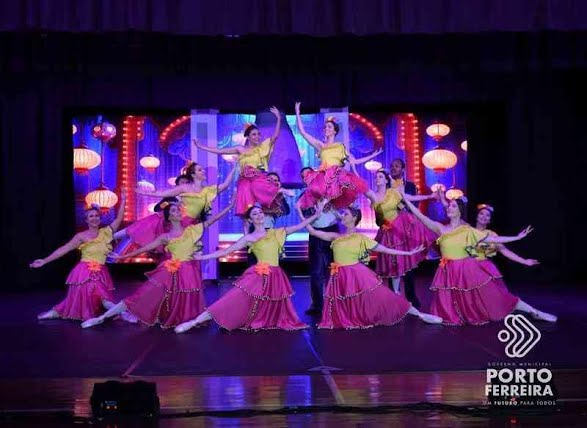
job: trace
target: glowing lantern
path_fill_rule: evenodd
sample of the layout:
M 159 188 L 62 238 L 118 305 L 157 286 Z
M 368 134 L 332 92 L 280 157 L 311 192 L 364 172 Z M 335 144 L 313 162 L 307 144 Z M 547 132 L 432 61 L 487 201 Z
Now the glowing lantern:
M 436 192 L 439 190 L 443 192 L 446 191 L 446 187 L 444 184 L 440 183 L 436 183 L 431 186 L 431 190 L 432 192 Z
M 140 165 L 144 168 L 150 173 L 154 173 L 156 169 L 160 166 L 160 162 L 158 158 L 151 154 L 149 155 L 144 157 L 140 159 Z
M 158 204 L 156 203 L 152 203 L 150 204 L 149 204 L 147 208 L 149 212 L 153 213 L 156 211 L 154 210 L 156 205 Z
M 79 147 L 74 148 L 73 165 L 74 171 L 79 174 L 84 175 L 88 174 L 89 170 L 96 168 L 101 163 L 101 159 L 100 155 L 87 147 L 83 143 Z
M 464 140 L 461 144 L 460 146 L 462 150 L 467 151 L 468 145 L 467 140 Z
M 426 133 L 436 141 L 438 141 L 445 136 L 449 134 L 450 130 L 450 128 L 448 125 L 440 123 L 436 123 L 431 125 L 426 128 Z
M 88 206 L 95 204 L 99 206 L 102 211 L 107 211 L 114 206 L 115 206 L 118 201 L 118 198 L 116 194 L 108 189 L 103 183 L 100 187 L 86 195 L 85 200 Z
M 149 192 L 151 192 L 155 191 L 155 186 L 151 183 L 145 180 L 141 180 L 137 182 L 137 187 L 142 190 Z
M 104 143 L 109 141 L 116 136 L 116 128 L 111 124 L 107 122 L 102 122 L 95 125 L 92 130 L 92 135 Z
M 74 135 L 76 134 L 78 129 L 77 128 L 75 124 L 72 124 L 72 134 Z
M 457 156 L 451 151 L 444 149 L 436 148 L 430 151 L 426 152 L 422 158 L 422 161 L 425 167 L 432 170 L 437 173 L 445 172 L 446 170 L 455 166 L 457 162 Z
M 460 198 L 464 196 L 464 192 L 459 189 L 455 188 L 450 188 L 446 193 L 445 195 L 447 199 L 452 200 Z
M 365 163 L 365 168 L 370 171 L 373 172 L 375 172 L 382 168 L 382 166 L 381 162 L 371 160 Z

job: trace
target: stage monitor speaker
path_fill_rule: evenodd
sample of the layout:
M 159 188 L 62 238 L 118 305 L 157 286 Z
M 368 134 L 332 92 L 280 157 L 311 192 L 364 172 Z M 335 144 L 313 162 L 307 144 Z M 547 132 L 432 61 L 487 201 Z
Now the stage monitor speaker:
M 125 383 L 117 381 L 106 381 L 108 382 L 94 384 L 93 392 L 90 400 L 94 418 L 101 418 L 111 416 L 130 416 L 155 417 L 159 414 L 160 404 L 156 384 L 151 382 L 137 381 L 129 383 Z

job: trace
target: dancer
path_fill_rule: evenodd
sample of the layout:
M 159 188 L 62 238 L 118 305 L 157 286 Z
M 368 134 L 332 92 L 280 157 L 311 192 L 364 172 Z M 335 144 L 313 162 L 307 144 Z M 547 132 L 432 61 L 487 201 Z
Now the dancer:
M 158 323 L 162 328 L 171 328 L 199 314 L 205 306 L 202 279 L 200 269 L 200 263 L 192 258 L 193 254 L 201 248 L 200 242 L 204 229 L 220 219 L 233 207 L 233 202 L 219 213 L 204 222 L 186 227 L 182 227 L 182 211 L 180 205 L 176 203 L 172 203 L 165 206 L 163 211 L 165 220 L 171 224 L 170 232 L 160 236 L 150 244 L 123 256 L 113 255 L 114 258 L 131 257 L 164 245 L 171 257 L 158 265 L 156 269 L 145 274 L 148 279 L 137 291 L 114 306 L 101 316 L 87 320 L 81 325 L 85 329 L 100 324 L 105 320 L 127 310 L 138 318 L 144 324 L 152 326 Z
M 343 169 L 344 161 L 347 160 L 354 165 L 366 162 L 382 153 L 381 149 L 368 156 L 356 160 L 352 154 L 348 152 L 342 143 L 335 142 L 336 135 L 340 132 L 340 127 L 334 117 L 327 117 L 324 127 L 324 143 L 306 132 L 300 116 L 300 102 L 296 102 L 295 107 L 298 130 L 305 140 L 318 151 L 321 162 L 319 169 L 308 172 L 305 179 L 307 189 L 300 200 L 301 209 L 312 207 L 322 198 L 327 198 L 335 208 L 344 208 L 353 203 L 359 194 L 368 191 L 367 183 L 357 175 Z
M 356 227 L 361 220 L 361 210 L 350 207 L 342 210 L 341 221 L 345 229 L 345 233 L 324 232 L 315 230 L 312 226 L 307 226 L 309 233 L 332 244 L 334 260 L 330 268 L 330 277 L 325 294 L 327 307 L 317 328 L 343 328 L 347 329 L 368 328 L 381 325 L 393 325 L 402 320 L 408 313 L 418 317 L 424 322 L 437 324 L 443 322 L 440 317 L 421 312 L 415 308 L 402 296 L 394 293 L 382 284 L 383 280 L 364 264 L 369 261 L 369 250 L 392 255 L 412 255 L 424 250 L 425 246 L 421 245 L 409 251 L 390 249 L 356 231 Z
M 244 133 L 247 142 L 244 147 L 237 146 L 220 149 L 203 146 L 194 138 L 193 142 L 198 148 L 214 154 L 237 154 L 239 159 L 240 175 L 237 183 L 236 202 L 236 215 L 243 217 L 248 210 L 256 203 L 260 204 L 266 214 L 278 216 L 282 214 L 277 198 L 280 190 L 267 179 L 268 164 L 275 142 L 279 135 L 281 124 L 281 114 L 276 107 L 272 107 L 270 110 L 277 120 L 274 134 L 261 142 L 261 135 L 258 127 L 254 124 L 247 123 Z
M 182 184 L 168 190 L 151 192 L 136 188 L 135 192 L 140 195 L 165 198 L 180 196 L 182 204 L 185 209 L 185 215 L 182 219 L 183 226 L 197 223 L 210 209 L 212 203 L 217 196 L 228 188 L 233 178 L 236 167 L 231 170 L 224 182 L 218 185 L 205 186 L 201 185 L 206 179 L 205 169 L 197 163 L 191 161 L 184 174 L 192 178 L 192 183 Z M 127 227 L 123 234 L 117 234 L 115 238 L 120 239 L 126 236 L 130 237 L 132 241 L 141 246 L 146 246 L 166 231 L 164 227 L 165 223 L 162 213 L 155 213 L 137 221 Z
M 116 218 L 110 225 L 101 227 L 100 209 L 96 204 L 85 210 L 85 220 L 88 225 L 88 229 L 75 235 L 68 243 L 54 251 L 51 255 L 43 259 L 38 259 L 30 264 L 30 268 L 39 268 L 55 260 L 76 249 L 81 251 L 81 259 L 68 276 L 66 282 L 68 289 L 66 298 L 50 310 L 38 315 L 39 320 L 57 318 L 78 320 L 83 321 L 97 316 L 105 309 L 109 309 L 114 306 L 112 291 L 114 289 L 111 277 L 105 264 L 106 258 L 112 249 L 111 243 L 113 234 L 119 227 L 123 218 L 126 199 L 126 193 L 122 189 L 120 202 Z M 132 322 L 133 318 L 125 315 L 125 320 Z
M 504 319 L 507 315 L 516 310 L 531 314 L 535 319 L 552 322 L 556 322 L 556 316 L 540 311 L 508 292 L 499 272 L 490 265 L 479 263 L 475 256 L 475 249 L 480 243 L 493 244 L 503 244 L 523 239 L 533 230 L 529 226 L 516 236 L 492 236 L 488 233 L 480 231 L 467 224 L 461 223 L 465 216 L 465 204 L 462 199 L 450 200 L 447 210 L 447 215 L 450 221 L 447 226 L 432 220 L 419 211 L 407 198 L 405 204 L 429 229 L 441 236 L 436 240 L 440 246 L 442 258 L 432 283 L 433 299 L 431 306 L 431 313 L 442 317 L 446 325 L 479 325 Z
M 222 257 L 247 246 L 257 257 L 258 263 L 246 270 L 241 277 L 234 282 L 234 287 L 196 318 L 181 325 L 174 330 L 178 333 L 182 333 L 202 323 L 212 319 L 223 328 L 229 330 L 240 329 L 253 331 L 267 329 L 298 330 L 308 326 L 300 321 L 291 302 L 294 292 L 287 276 L 279 265 L 279 256 L 283 253 L 286 236 L 303 228 L 316 219 L 322 211 L 325 201 L 317 205 L 316 214 L 296 225 L 283 228 L 264 230 L 264 213 L 260 205 L 249 208 L 245 218 L 255 226 L 254 232 L 246 235 L 229 247 L 203 256 L 194 256 L 198 261 Z
M 332 250 L 330 247 L 330 243 L 310 234 L 308 242 L 308 260 L 310 267 L 310 277 L 311 305 L 305 312 L 307 315 L 320 316 L 322 315 L 324 301 L 323 297 L 324 291 L 328 278 L 328 269 L 333 260 Z M 339 232 L 338 219 L 337 214 L 330 204 L 326 204 L 322 213 L 311 225 L 314 230 L 325 232 Z M 314 170 L 309 167 L 304 167 L 300 172 L 304 183 L 307 174 Z M 304 217 L 308 217 L 314 214 L 314 208 L 308 208 L 301 211 Z
M 378 243 L 389 248 L 406 251 L 422 244 L 427 250 L 434 243 L 436 236 L 431 232 L 412 214 L 399 208 L 402 201 L 402 197 L 397 189 L 391 188 L 392 179 L 385 170 L 379 170 L 376 174 L 375 182 L 376 186 L 376 191 L 369 190 L 365 194 L 371 202 L 376 214 L 376 222 L 380 227 L 375 239 Z M 420 262 L 426 259 L 427 252 L 423 251 L 409 256 L 400 256 L 384 254 L 379 254 L 376 261 L 376 273 L 385 278 L 390 278 L 393 290 L 396 294 L 400 293 L 400 278 L 418 266 Z M 413 201 L 434 199 L 436 195 L 409 195 L 405 194 L 404 198 Z M 412 298 L 415 293 L 412 287 Z
M 489 258 L 493 257 L 498 252 L 507 258 L 513 261 L 526 266 L 534 266 L 539 264 L 539 261 L 534 259 L 525 259 L 515 253 L 502 244 L 489 244 L 482 241 L 476 248 L 477 257 L 480 263 L 489 264 L 494 264 Z M 477 206 L 476 229 L 482 232 L 486 232 L 491 236 L 498 236 L 494 231 L 487 229 L 492 219 L 494 210 L 492 206 L 485 204 L 481 204 Z

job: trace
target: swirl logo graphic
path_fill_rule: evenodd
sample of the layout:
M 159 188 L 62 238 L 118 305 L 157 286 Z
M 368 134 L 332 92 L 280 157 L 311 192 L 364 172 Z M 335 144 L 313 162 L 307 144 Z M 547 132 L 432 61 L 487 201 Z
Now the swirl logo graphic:
M 510 314 L 505 318 L 504 323 L 506 328 L 498 332 L 498 339 L 503 343 L 507 342 L 505 350 L 506 355 L 511 358 L 521 358 L 528 354 L 541 339 L 541 333 L 529 320 L 522 315 L 516 314 Z

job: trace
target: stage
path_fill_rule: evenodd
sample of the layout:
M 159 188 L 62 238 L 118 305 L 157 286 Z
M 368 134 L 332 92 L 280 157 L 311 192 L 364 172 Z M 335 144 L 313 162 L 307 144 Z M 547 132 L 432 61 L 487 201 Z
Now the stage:
M 418 425 L 413 412 L 440 411 L 444 416 L 438 421 L 450 424 L 453 416 L 483 417 L 466 410 L 474 407 L 482 413 L 487 364 L 511 362 L 497 336 L 504 323 L 475 327 L 449 327 L 425 324 L 410 315 L 396 326 L 354 331 L 316 330 L 316 320 L 302 313 L 309 305 L 309 287 L 307 278 L 294 278 L 294 304 L 302 318 L 313 326 L 305 331 L 226 332 L 211 324 L 179 336 L 172 331 L 129 324 L 119 319 L 84 331 L 77 322 L 55 320 L 39 322 L 35 316 L 63 298 L 64 290 L 2 296 L 0 307 L 3 315 L 0 327 L 3 346 L 0 359 L 0 410 L 5 417 L 19 415 L 68 415 L 82 418 L 90 416 L 89 398 L 94 383 L 110 379 L 147 380 L 157 383 L 162 415 L 253 416 L 257 414 L 278 412 L 277 425 L 295 423 L 298 414 L 313 413 L 312 423 L 321 421 L 320 412 L 334 413 L 342 411 L 387 413 L 384 420 Z M 549 364 L 558 393 L 558 407 L 543 411 L 576 414 L 587 409 L 587 345 L 582 338 L 587 325 L 586 290 L 559 284 L 550 288 L 516 284 L 510 289 L 535 307 L 560 315 L 558 324 L 535 322 L 543 338 L 522 361 Z M 211 303 L 230 288 L 230 280 L 206 288 L 207 301 Z M 128 281 L 118 285 L 116 296 L 121 298 L 132 292 L 141 282 Z M 429 279 L 418 277 L 417 288 L 425 307 L 430 297 L 425 288 Z

